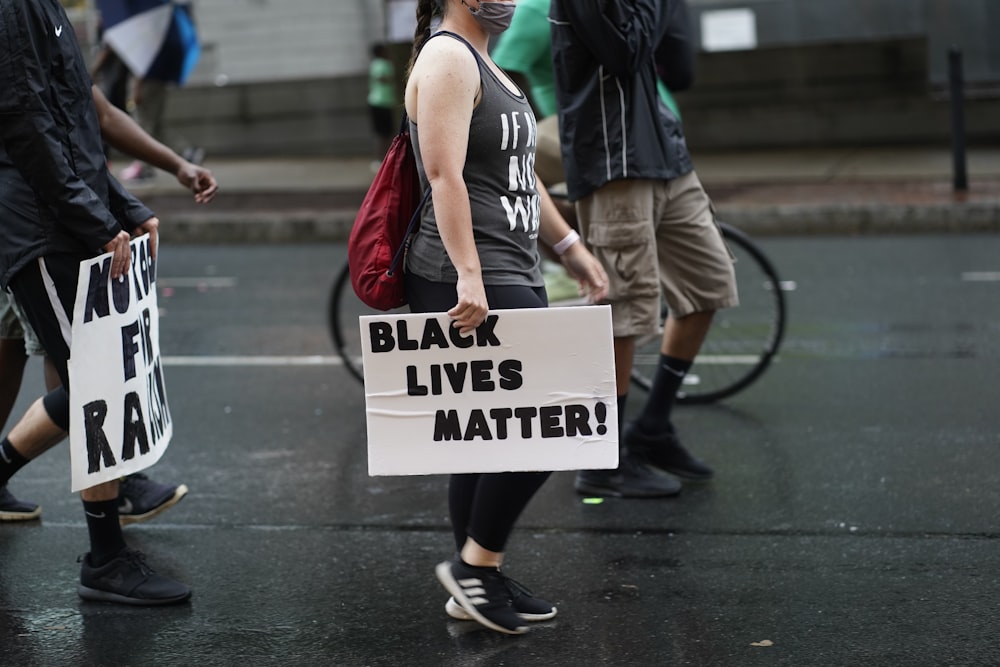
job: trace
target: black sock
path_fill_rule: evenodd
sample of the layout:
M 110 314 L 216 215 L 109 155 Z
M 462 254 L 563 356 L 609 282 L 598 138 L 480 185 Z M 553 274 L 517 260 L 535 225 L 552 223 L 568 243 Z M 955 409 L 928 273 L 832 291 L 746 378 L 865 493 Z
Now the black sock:
M 16 451 L 6 437 L 0 440 L 0 486 L 4 485 L 15 473 L 28 463 L 28 459 L 24 458 L 20 453 Z
M 98 567 L 113 559 L 126 546 L 119 522 L 118 509 L 118 498 L 106 501 L 83 501 L 91 545 L 90 554 L 90 561 L 93 566 Z
M 684 360 L 661 354 L 652 385 L 643 410 L 638 419 L 638 426 L 644 432 L 652 434 L 660 433 L 671 429 L 670 413 L 675 401 L 676 396 L 685 376 L 692 365 L 692 361 Z

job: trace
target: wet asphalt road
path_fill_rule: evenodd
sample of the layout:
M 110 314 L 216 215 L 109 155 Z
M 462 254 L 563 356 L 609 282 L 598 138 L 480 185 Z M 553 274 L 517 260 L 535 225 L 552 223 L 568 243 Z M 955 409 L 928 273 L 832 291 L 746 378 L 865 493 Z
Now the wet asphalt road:
M 75 593 L 79 554 L 87 549 L 79 500 L 69 492 L 68 449 L 63 445 L 16 476 L 11 489 L 44 505 L 41 523 L 0 526 L 0 664 L 19 667 L 69 665 L 907 665 L 1000 664 L 1000 512 L 1000 421 L 996 389 L 1000 368 L 1000 244 L 995 236 L 770 238 L 761 241 L 785 280 L 792 280 L 789 327 L 781 357 L 759 383 L 721 405 L 677 408 L 675 423 L 690 447 L 717 467 L 717 479 L 670 500 L 582 503 L 572 490 L 572 473 L 556 473 L 526 512 L 509 547 L 507 571 L 558 606 L 559 616 L 522 637 L 510 638 L 444 616 L 446 595 L 433 577 L 433 565 L 451 554 L 443 477 L 368 478 L 362 391 L 335 361 L 325 325 L 327 290 L 346 253 L 342 245 L 163 247 L 160 262 L 161 346 L 175 430 L 170 449 L 150 474 L 189 484 L 188 499 L 151 523 L 126 528 L 128 540 L 148 553 L 153 565 L 188 582 L 196 591 L 190 605 L 138 610 L 79 601 Z M 40 365 L 29 366 L 19 409 L 41 390 Z

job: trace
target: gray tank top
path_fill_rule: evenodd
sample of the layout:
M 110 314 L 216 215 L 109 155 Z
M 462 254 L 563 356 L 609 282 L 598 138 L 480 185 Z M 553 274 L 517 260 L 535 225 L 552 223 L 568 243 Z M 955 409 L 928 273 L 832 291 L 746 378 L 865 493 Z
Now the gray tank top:
M 484 285 L 520 285 L 536 287 L 543 285 L 537 244 L 540 205 L 535 178 L 536 122 L 526 96 L 512 94 L 466 41 L 453 33 L 442 31 L 433 36 L 446 35 L 464 42 L 476 58 L 479 66 L 482 90 L 480 102 L 473 111 L 469 133 L 467 156 L 463 174 L 469 195 L 474 236 L 481 263 Z M 424 208 L 419 229 L 407 254 L 407 270 L 425 279 L 437 282 L 457 282 L 457 272 L 447 254 L 439 233 L 432 197 Z M 410 132 L 422 185 L 428 187 L 420 150 L 418 125 L 410 120 Z

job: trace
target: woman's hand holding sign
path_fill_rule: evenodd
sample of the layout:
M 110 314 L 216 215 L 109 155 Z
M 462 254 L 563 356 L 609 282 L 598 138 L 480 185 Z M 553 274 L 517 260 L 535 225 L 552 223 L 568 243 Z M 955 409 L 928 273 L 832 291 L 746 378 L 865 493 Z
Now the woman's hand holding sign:
M 460 275 L 457 282 L 458 303 L 446 313 L 453 319 L 453 326 L 459 329 L 463 335 L 469 334 L 485 321 L 489 308 L 481 275 L 474 277 L 470 276 L 464 277 Z

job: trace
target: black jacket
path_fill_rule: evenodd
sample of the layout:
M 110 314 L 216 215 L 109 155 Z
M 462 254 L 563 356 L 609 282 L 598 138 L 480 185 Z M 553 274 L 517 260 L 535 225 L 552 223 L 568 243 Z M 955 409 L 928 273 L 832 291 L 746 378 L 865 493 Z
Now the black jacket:
M 58 0 L 0 0 L 0 285 L 6 286 L 13 274 L 35 258 L 61 252 L 97 254 L 122 228 L 130 231 L 153 216 L 152 212 L 133 197 L 109 174 L 101 142 L 100 127 L 91 92 L 91 81 L 71 23 Z
M 550 12 L 553 62 L 560 113 L 560 132 L 569 199 L 576 201 L 610 181 L 625 179 L 669 180 L 691 172 L 693 168 L 679 119 L 662 103 L 657 93 L 656 51 L 668 36 L 678 0 L 553 0 Z

